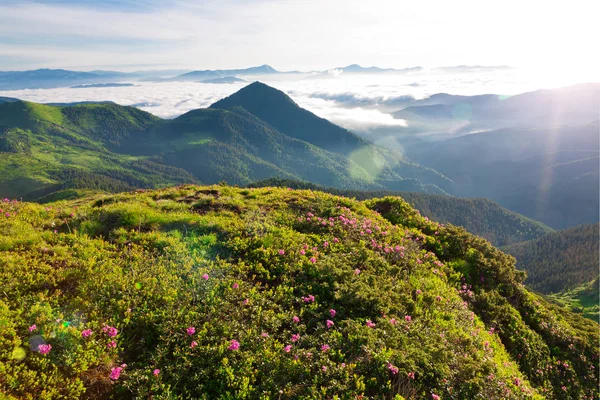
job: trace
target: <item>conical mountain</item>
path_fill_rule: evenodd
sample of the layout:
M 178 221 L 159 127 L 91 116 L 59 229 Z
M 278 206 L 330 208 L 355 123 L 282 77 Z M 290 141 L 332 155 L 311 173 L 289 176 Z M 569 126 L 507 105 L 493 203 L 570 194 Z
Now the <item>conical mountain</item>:
M 294 138 L 306 141 L 319 147 L 333 152 L 346 154 L 368 145 L 369 143 L 351 132 L 302 108 L 283 92 L 258 81 L 243 88 L 237 92 L 213 104 L 210 108 L 230 109 L 237 106 L 242 107 L 283 133 Z

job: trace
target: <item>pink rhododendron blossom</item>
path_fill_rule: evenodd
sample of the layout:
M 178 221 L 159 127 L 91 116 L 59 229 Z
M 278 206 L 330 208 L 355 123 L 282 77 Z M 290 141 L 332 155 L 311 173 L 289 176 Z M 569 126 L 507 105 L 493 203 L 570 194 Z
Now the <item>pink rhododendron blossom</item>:
M 326 322 L 327 328 L 332 328 L 334 326 L 334 322 L 330 320 L 327 320 Z
M 323 372 L 326 372 L 327 371 L 327 367 L 326 366 L 322 366 L 321 368 Z
M 370 328 L 373 328 L 377 325 L 370 320 L 367 320 L 366 322 L 366 326 Z
M 300 338 L 300 335 L 298 334 L 293 334 L 291 338 L 292 343 L 293 342 L 297 342 Z
M 299 323 L 300 320 L 299 317 L 295 316 L 293 316 L 292 321 L 295 323 Z
M 405 318 L 405 321 L 410 322 L 412 319 L 413 318 L 409 315 L 407 315 L 403 318 Z
M 107 345 L 108 348 L 116 348 L 117 344 L 114 340 L 110 342 Z
M 38 345 L 38 350 L 40 354 L 44 355 L 49 353 L 52 347 L 50 344 L 42 344 Z
M 232 286 L 233 289 L 237 289 L 239 288 L 239 284 L 238 283 L 234 283 Z
M 93 333 L 91 329 L 86 329 L 81 332 L 82 337 L 86 338 L 92 335 L 92 333 Z
M 209 279 L 209 275 L 205 273 L 202 277 L 204 280 L 208 280 Z
M 109 337 L 116 337 L 118 333 L 118 331 L 116 328 L 109 326 L 104 326 L 102 329 L 102 331 L 106 333 Z
M 316 260 L 317 261 L 315 257 L 311 257 L 310 260 L 310 262 L 314 264 L 315 262 L 316 264 Z
M 336 237 L 334 237 L 333 240 L 334 243 L 338 243 L 339 241 L 340 240 Z
M 265 332 L 262 332 L 261 335 L 261 337 L 266 338 L 270 337 L 269 336 L 269 334 Z
M 284 347 L 284 351 L 288 353 L 291 351 L 292 347 L 292 345 L 287 345 Z
M 198 344 L 196 341 L 192 341 L 190 346 L 192 349 L 196 347 Z
M 357 268 L 358 269 L 355 269 L 354 273 L 356 274 L 354 275 L 359 275 L 361 272 L 361 270 Z
M 306 252 L 303 248 L 301 251 L 300 249 L 300 254 L 303 255 L 307 254 L 306 253 Z
M 230 346 L 227 348 L 230 350 L 238 350 L 240 346 L 240 343 L 236 340 L 234 339 L 230 341 Z
M 395 325 L 397 322 L 398 321 L 394 318 L 392 318 L 388 321 L 393 325 Z
M 421 290 L 417 289 L 416 292 L 417 295 L 421 294 L 423 292 Z
M 330 350 L 330 346 L 326 344 L 323 344 L 321 347 L 321 351 L 324 352 L 328 352 L 326 351 Z
M 413 379 L 414 381 L 415 377 L 415 373 L 413 372 L 409 372 L 407 375 L 409 379 Z
M 335 316 L 337 312 L 335 309 L 331 309 L 330 308 L 329 313 L 332 318 L 335 317 Z
M 37 329 L 37 326 L 34 324 L 32 325 L 28 328 L 29 332 L 32 332 Z
M 153 374 L 154 376 L 158 376 L 160 373 L 160 369 L 154 369 Z
M 282 249 L 279 249 L 278 252 L 279 255 L 284 255 L 285 253 L 286 252 Z
M 186 329 L 186 331 L 187 335 L 191 335 L 190 336 L 195 334 L 196 330 L 195 331 L 195 327 L 191 326 Z
M 388 363 L 387 366 L 391 373 L 395 375 L 398 374 L 399 370 L 399 368 L 395 366 L 390 363 Z
M 435 394 L 432 394 L 432 399 L 435 400 L 440 400 L 441 398 L 441 397 Z
M 112 368 L 111 371 L 109 378 L 113 380 L 118 380 L 122 371 L 123 368 L 121 367 L 114 367 L 116 368 Z

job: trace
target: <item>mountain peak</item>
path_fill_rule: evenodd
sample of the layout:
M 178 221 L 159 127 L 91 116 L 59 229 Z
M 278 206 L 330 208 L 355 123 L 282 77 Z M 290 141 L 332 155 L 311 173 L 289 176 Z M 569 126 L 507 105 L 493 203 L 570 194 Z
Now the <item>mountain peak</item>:
M 226 98 L 219 101 L 209 107 L 213 108 L 230 109 L 237 106 L 243 108 L 274 127 L 281 132 L 291 137 L 306 141 L 321 148 L 338 153 L 345 153 L 350 152 L 365 145 L 365 141 L 349 131 L 330 122 L 300 107 L 284 92 L 258 81 L 255 81 Z

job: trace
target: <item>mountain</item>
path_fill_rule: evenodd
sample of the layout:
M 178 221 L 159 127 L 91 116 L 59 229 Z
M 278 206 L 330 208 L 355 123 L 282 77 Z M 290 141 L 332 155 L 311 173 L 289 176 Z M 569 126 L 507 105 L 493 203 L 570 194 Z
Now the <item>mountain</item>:
M 562 229 L 580 224 L 598 222 L 599 165 L 600 147 L 598 135 L 599 125 L 597 121 L 585 125 L 527 129 L 515 128 L 468 135 L 423 147 L 411 153 L 411 158 L 446 175 L 456 183 L 458 194 L 469 197 L 487 197 L 512 210 L 544 223 L 556 229 Z
M 517 267 L 526 271 L 528 275 L 526 284 L 537 291 L 545 294 L 562 292 L 580 286 L 598 278 L 600 266 L 599 262 L 600 258 L 598 244 L 600 243 L 599 224 L 589 224 L 551 233 L 530 241 L 518 243 L 503 247 L 504 251 L 514 256 L 517 260 Z
M 428 146 L 429 142 L 456 137 L 468 133 L 507 128 L 544 128 L 585 124 L 598 120 L 598 110 L 600 106 L 600 83 L 586 83 L 562 88 L 533 91 L 513 96 L 504 96 L 491 94 L 472 96 L 462 96 L 439 93 L 423 99 L 413 101 L 406 107 L 391 114 L 396 118 L 406 120 L 408 126 L 404 133 L 421 134 L 421 147 Z
M 487 199 L 479 198 L 471 199 L 442 195 L 414 192 L 372 191 L 362 191 L 331 188 L 325 188 L 316 184 L 288 179 L 273 178 L 251 183 L 248 187 L 256 188 L 263 187 L 283 187 L 287 188 L 320 191 L 359 200 L 364 200 L 389 196 L 401 197 L 424 216 L 441 223 L 448 223 L 465 228 L 468 232 L 484 238 L 496 246 L 503 246 L 514 243 L 526 241 L 540 237 L 554 230 L 538 222 L 513 212 Z
M 167 392 L 171 398 L 433 398 L 598 398 L 599 325 L 555 305 L 522 286 L 523 274 L 514 268 L 514 259 L 460 228 L 440 225 L 422 217 L 401 199 L 390 197 L 363 202 L 316 192 L 270 188 L 258 189 L 190 185 L 117 195 L 100 195 L 47 205 L 4 201 L 0 221 L 0 284 L 3 289 L 0 312 L 3 323 L 0 391 L 10 398 L 151 398 Z
M 163 120 L 135 108 L 108 103 L 51 106 L 19 101 L 0 104 L 0 172 L 0 195 L 32 199 L 43 198 L 53 192 L 71 189 L 89 189 L 111 191 L 127 190 L 139 187 L 146 188 L 190 182 L 245 184 L 262 179 L 277 177 L 308 180 L 322 185 L 360 189 L 385 189 L 440 192 L 451 186 L 451 181 L 434 171 L 403 160 L 296 106 L 294 117 L 299 115 L 308 119 L 309 123 L 303 126 L 329 129 L 320 135 L 331 132 L 348 135 L 348 139 L 365 145 L 355 148 L 353 154 L 343 154 L 327 150 L 316 143 L 288 135 L 240 106 L 233 106 L 228 109 L 213 108 L 194 110 L 172 120 Z M 261 90 L 256 94 L 255 103 L 268 103 L 278 90 L 260 86 Z M 283 94 L 279 99 L 293 104 L 292 100 Z
M 187 72 L 183 70 L 158 70 L 127 72 L 97 70 L 88 72 L 66 70 L 62 69 L 36 69 L 38 70 L 20 71 L 0 71 L 0 90 L 10 90 L 63 87 L 68 87 L 76 85 L 91 84 L 102 84 L 108 80 L 117 82 L 134 80 L 139 81 L 149 80 L 153 81 L 175 76 Z
M 280 72 L 268 65 L 263 65 L 259 66 L 242 69 L 220 70 L 195 70 L 175 77 L 170 79 L 172 81 L 191 81 L 204 80 L 236 76 L 240 75 L 243 76 L 266 75 L 276 74 Z
M 414 67 L 398 69 L 389 68 L 385 69 L 373 66 L 371 67 L 363 67 L 357 64 L 353 64 L 345 67 L 339 67 L 334 69 L 342 71 L 346 74 L 367 74 L 390 73 L 400 73 L 419 72 L 424 69 L 421 67 Z
M 130 87 L 135 86 L 134 84 L 130 83 L 99 83 L 97 84 L 87 84 L 71 86 L 72 89 L 95 88 L 118 87 Z
M 217 84 L 227 84 L 240 83 L 247 82 L 246 80 L 234 77 L 229 76 L 229 77 L 216 78 L 199 81 L 200 83 Z
M 103 79 L 102 76 L 88 72 L 72 71 L 60 69 L 39 69 L 28 71 L 0 71 L 0 90 L 11 90 L 33 88 L 47 88 L 65 86 L 71 86 L 74 82 L 83 81 L 89 82 L 96 80 Z

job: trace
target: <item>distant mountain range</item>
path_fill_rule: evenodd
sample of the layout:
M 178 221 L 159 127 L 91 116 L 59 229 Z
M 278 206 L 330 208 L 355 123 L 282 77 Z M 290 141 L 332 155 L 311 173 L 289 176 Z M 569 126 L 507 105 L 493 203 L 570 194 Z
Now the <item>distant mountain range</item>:
M 275 176 L 306 180 L 333 187 L 375 190 L 379 189 L 439 192 L 452 191 L 453 182 L 433 170 L 407 161 L 398 153 L 378 147 L 348 131 L 301 108 L 282 92 L 261 83 L 256 82 L 205 109 L 191 111 L 173 120 L 163 120 L 135 108 L 108 103 L 65 106 L 52 106 L 19 101 L 0 103 L 0 196 L 40 198 L 54 191 L 77 187 L 112 191 L 190 182 L 215 183 L 223 180 L 233 184 L 244 184 Z
M 267 64 L 259 66 L 237 69 L 213 70 L 155 70 L 128 72 L 97 70 L 87 72 L 58 69 L 42 69 L 23 71 L 0 71 L 0 90 L 10 90 L 65 87 L 88 84 L 105 84 L 109 81 L 117 82 L 126 81 L 147 81 L 160 82 L 183 81 L 203 81 L 229 77 L 251 77 L 284 74 L 310 74 L 314 77 L 320 75 L 328 75 L 328 71 L 279 71 Z M 419 72 L 424 68 L 419 66 L 399 69 L 373 67 L 363 67 L 357 64 L 353 64 L 343 67 L 331 68 L 346 74 L 401 74 Z M 496 68 L 498 67 L 466 66 L 447 68 L 456 68 L 480 70 L 486 68 Z

